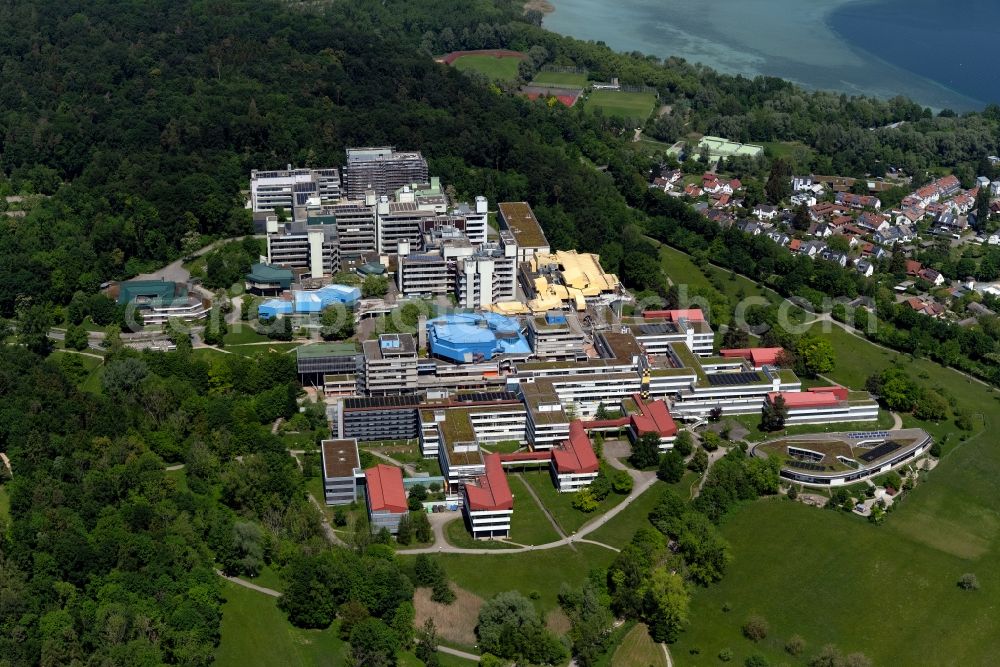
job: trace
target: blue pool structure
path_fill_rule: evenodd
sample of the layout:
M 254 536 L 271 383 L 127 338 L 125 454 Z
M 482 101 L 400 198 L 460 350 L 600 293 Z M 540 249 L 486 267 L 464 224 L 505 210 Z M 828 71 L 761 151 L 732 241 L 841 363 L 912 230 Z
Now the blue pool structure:
M 524 336 L 518 320 L 494 313 L 485 313 L 450 314 L 427 321 L 427 339 L 431 354 L 442 359 L 463 363 L 489 360 L 498 355 L 527 355 L 531 353 L 530 345 Z

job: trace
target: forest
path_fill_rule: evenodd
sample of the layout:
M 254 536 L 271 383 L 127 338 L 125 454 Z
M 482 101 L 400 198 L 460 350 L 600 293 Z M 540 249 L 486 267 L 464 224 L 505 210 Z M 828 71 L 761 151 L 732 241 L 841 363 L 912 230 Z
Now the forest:
M 1000 109 L 937 116 L 902 99 L 882 101 L 806 92 L 777 79 L 728 77 L 685 62 L 623 54 L 546 32 L 535 15 L 511 0 L 362 0 L 346 3 L 273 3 L 244 0 L 68 0 L 60 3 L 14 0 L 0 5 L 0 46 L 5 84 L 0 90 L 0 195 L 26 200 L 25 214 L 0 217 L 0 318 L 22 318 L 20 347 L 0 335 L 0 449 L 12 459 L 10 523 L 0 527 L 0 664 L 209 664 L 218 641 L 222 590 L 215 566 L 237 573 L 267 562 L 285 566 L 303 597 L 328 586 L 330 604 L 360 597 L 369 604 L 357 625 L 356 645 L 398 647 L 414 640 L 397 631 L 414 585 L 437 583 L 403 567 L 375 543 L 331 552 L 294 462 L 266 425 L 297 410 L 298 385 L 287 354 L 209 363 L 183 348 L 170 354 L 108 350 L 101 386 L 83 391 L 80 362 L 68 354 L 45 356 L 48 321 L 117 320 L 113 304 L 98 296 L 102 282 L 129 277 L 187 255 L 211 240 L 245 234 L 250 224 L 242 193 L 251 168 L 340 165 L 347 146 L 387 144 L 425 151 L 434 173 L 465 197 L 531 201 L 553 246 L 593 251 L 631 287 L 669 297 L 653 237 L 771 285 L 784 294 L 819 301 L 823 294 L 881 296 L 863 279 L 832 265 L 795 259 L 772 244 L 712 224 L 683 205 L 649 193 L 646 185 L 653 163 L 620 140 L 626 121 L 532 103 L 432 62 L 431 55 L 455 48 L 508 47 L 532 50 L 544 63 L 585 65 L 593 77 L 654 86 L 692 129 L 743 139 L 801 141 L 813 150 L 809 169 L 848 174 L 877 173 L 895 165 L 912 172 L 939 167 L 973 170 L 984 155 L 996 153 Z M 773 476 L 734 453 L 711 478 L 696 508 L 666 497 L 663 504 L 682 521 L 664 521 L 664 510 L 612 567 L 630 574 L 564 593 L 564 609 L 578 623 L 573 648 L 579 659 L 604 641 L 579 629 L 607 618 L 602 609 L 642 619 L 671 604 L 674 622 L 653 629 L 664 639 L 684 626 L 682 587 L 708 584 L 723 575 L 727 556 L 712 527 L 736 503 L 773 491 Z M 929 325 L 892 306 L 873 338 L 999 382 L 998 329 Z M 309 606 L 291 595 L 284 608 L 290 616 Z M 183 484 L 165 468 L 180 462 L 187 466 Z M 681 130 L 670 124 L 652 130 L 666 140 Z M 325 608 L 326 617 L 298 621 L 323 624 L 344 610 Z M 683 544 L 678 555 L 665 548 L 668 537 Z

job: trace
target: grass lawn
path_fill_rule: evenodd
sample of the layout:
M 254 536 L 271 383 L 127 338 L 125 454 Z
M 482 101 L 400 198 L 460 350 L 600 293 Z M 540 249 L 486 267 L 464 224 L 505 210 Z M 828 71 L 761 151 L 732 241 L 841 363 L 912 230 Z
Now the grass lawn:
M 587 535 L 587 539 L 592 539 L 619 548 L 628 544 L 637 530 L 650 526 L 648 519 L 648 514 L 658 502 L 664 490 L 669 487 L 686 500 L 689 496 L 689 488 L 699 477 L 692 472 L 688 471 L 679 483 L 671 485 L 659 482 L 635 499 L 627 508 L 623 510 L 607 523 L 595 531 Z
M 348 646 L 338 638 L 335 626 L 325 630 L 304 630 L 293 627 L 276 605 L 276 600 L 269 596 L 226 582 L 224 586 L 224 602 L 220 644 L 215 653 L 216 664 L 222 667 L 243 667 L 247 665 L 272 665 L 334 667 L 347 664 Z
M 611 662 L 612 667 L 631 667 L 635 666 L 650 667 L 666 666 L 666 659 L 661 646 L 653 641 L 648 632 L 646 625 L 637 623 L 625 637 L 615 652 Z
M 240 327 L 238 331 L 234 330 L 230 330 L 224 335 L 223 339 L 226 346 L 240 345 L 252 343 L 265 342 L 269 340 L 267 337 L 257 332 L 248 325 Z
M 280 591 L 284 590 L 283 582 L 277 572 L 270 566 L 264 566 L 256 577 L 241 576 L 241 579 L 260 586 Z
M 291 342 L 278 342 L 272 341 L 266 345 L 244 344 L 226 345 L 225 349 L 229 352 L 249 357 L 261 354 L 265 354 L 272 351 L 282 353 L 289 353 L 301 346 L 301 343 Z
M 563 582 L 578 587 L 586 580 L 589 571 L 594 568 L 606 568 L 617 554 L 605 548 L 587 544 L 575 544 L 572 549 L 569 546 L 532 552 L 508 553 L 501 551 L 494 555 L 471 556 L 462 554 L 440 554 L 437 559 L 445 568 L 450 578 L 460 586 L 486 599 L 504 591 L 517 590 L 528 597 L 537 592 L 536 606 L 545 614 L 558 607 L 557 594 Z
M 661 264 L 667 276 L 678 286 L 686 285 L 691 289 L 699 288 L 714 289 L 714 287 L 705 275 L 694 262 L 691 256 L 666 245 L 660 245 Z
M 94 322 L 88 314 L 82 323 L 84 329 L 89 332 L 106 332 L 106 326 L 99 325 Z
M 651 93 L 635 93 L 607 90 L 597 90 L 590 93 L 586 101 L 586 109 L 593 111 L 601 108 L 604 116 L 634 119 L 646 120 L 652 112 L 656 101 L 655 95 Z
M 952 425 L 923 425 L 909 417 L 906 421 L 940 435 L 951 432 L 951 440 L 938 467 L 901 501 L 882 526 L 875 527 L 854 516 L 775 499 L 746 505 L 727 518 L 722 531 L 733 547 L 734 560 L 722 583 L 697 590 L 692 601 L 691 625 L 672 650 L 687 665 L 715 665 L 721 648 L 732 647 L 738 665 L 752 652 L 761 652 L 774 663 L 788 660 L 781 647 L 790 634 L 801 634 L 807 641 L 806 657 L 831 642 L 846 652 L 863 651 L 877 664 L 992 664 L 994 638 L 1000 634 L 1000 619 L 995 612 L 995 591 L 1000 590 L 1000 514 L 996 499 L 996 480 L 1000 474 L 1000 415 L 997 392 L 938 365 L 880 349 L 837 328 L 822 334 L 833 344 L 838 367 L 828 376 L 853 388 L 861 388 L 865 378 L 897 359 L 912 376 L 939 393 L 953 397 L 966 409 L 983 417 L 974 419 L 974 431 L 962 440 Z M 767 639 L 755 646 L 741 637 L 740 627 L 748 615 L 756 613 L 766 617 L 772 629 Z M 982 590 L 964 593 L 955 584 L 965 572 L 977 574 Z M 726 602 L 734 606 L 731 612 L 721 612 Z
M 760 414 L 742 415 L 734 415 L 725 419 L 738 422 L 751 431 L 743 438 L 749 442 L 756 442 L 788 435 L 798 435 L 828 432 L 846 432 L 871 431 L 888 429 L 893 425 L 894 421 L 890 412 L 880 409 L 878 421 L 872 422 L 856 422 L 821 424 L 792 425 L 781 431 L 775 432 L 764 432 L 759 430 Z
M 445 525 L 444 533 L 447 541 L 453 546 L 461 548 L 475 548 L 496 549 L 501 550 L 506 549 L 517 548 L 516 545 L 509 544 L 501 540 L 480 540 L 474 539 L 468 530 L 461 514 L 457 513 L 456 518 Z M 471 559 L 475 556 L 469 556 Z
M 548 86 L 562 86 L 582 88 L 587 87 L 587 74 L 542 71 L 537 73 L 530 85 Z
M 516 57 L 498 57 L 491 55 L 464 55 L 453 61 L 452 66 L 462 72 L 473 71 L 480 72 L 492 80 L 499 80 L 506 81 L 516 79 L 520 60 Z
M 514 475 L 508 477 L 511 490 L 515 498 L 515 508 L 511 524 L 511 540 L 520 544 L 529 545 L 542 544 L 558 540 L 559 536 L 542 510 L 528 492 L 523 480 Z
M 589 513 L 585 513 L 572 507 L 573 493 L 560 493 L 552 483 L 550 474 L 546 471 L 530 471 L 511 476 L 515 479 L 519 474 L 526 483 L 530 484 L 536 494 L 565 533 L 570 536 L 588 522 L 600 516 L 624 500 L 626 496 L 610 493 L 598 506 L 596 511 Z

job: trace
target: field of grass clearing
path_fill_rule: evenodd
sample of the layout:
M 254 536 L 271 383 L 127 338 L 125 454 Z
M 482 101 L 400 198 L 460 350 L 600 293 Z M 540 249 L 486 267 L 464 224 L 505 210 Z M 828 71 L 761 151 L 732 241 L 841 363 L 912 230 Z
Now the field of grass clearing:
M 645 121 L 652 112 L 656 101 L 656 96 L 652 93 L 636 93 L 608 90 L 597 90 L 590 93 L 586 101 L 586 108 L 591 111 L 601 109 L 605 117 L 618 117 Z
M 521 59 L 516 57 L 498 57 L 491 55 L 464 55 L 453 61 L 452 66 L 463 72 L 473 71 L 480 72 L 492 80 L 497 81 L 508 81 L 516 78 Z
M 611 667 L 632 667 L 636 666 L 649 667 L 665 667 L 667 663 L 665 655 L 661 646 L 653 641 L 648 632 L 647 626 L 643 624 L 637 624 L 630 630 L 616 650 L 611 661 Z
M 562 86 L 579 88 L 583 88 L 587 86 L 587 74 L 542 71 L 537 73 L 530 85 L 551 86 Z

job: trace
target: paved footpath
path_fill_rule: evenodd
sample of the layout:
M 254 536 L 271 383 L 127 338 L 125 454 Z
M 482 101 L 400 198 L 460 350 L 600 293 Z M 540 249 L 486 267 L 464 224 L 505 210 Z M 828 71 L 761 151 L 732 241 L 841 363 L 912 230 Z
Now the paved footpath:
M 281 597 L 282 594 L 278 591 L 251 583 L 239 578 L 226 575 L 220 570 L 216 570 L 217 575 L 235 584 L 276 598 Z

